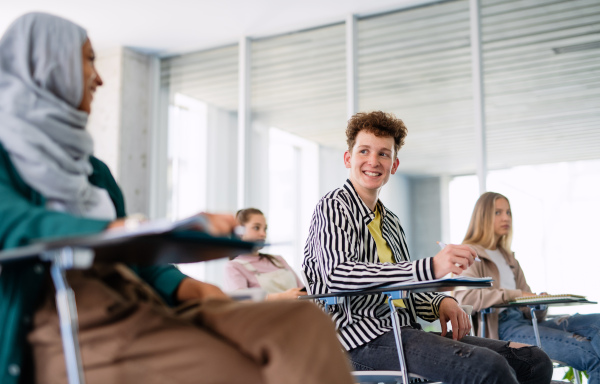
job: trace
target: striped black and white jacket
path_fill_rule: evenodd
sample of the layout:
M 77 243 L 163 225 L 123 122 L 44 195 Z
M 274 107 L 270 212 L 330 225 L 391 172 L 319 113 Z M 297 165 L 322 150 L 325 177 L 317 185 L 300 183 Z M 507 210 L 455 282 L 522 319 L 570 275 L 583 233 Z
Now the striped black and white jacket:
M 395 264 L 379 262 L 376 246 L 367 226 L 374 218 L 374 214 L 359 197 L 351 182 L 347 180 L 343 187 L 330 192 L 319 201 L 313 214 L 309 234 L 304 251 L 304 260 L 302 266 L 313 294 L 319 294 L 372 287 L 395 282 L 421 281 L 434 279 L 432 258 L 410 261 L 404 233 L 399 220 L 391 211 L 386 210 L 381 201 L 377 201 L 381 214 L 382 235 L 392 250 Z M 330 312 L 338 328 L 340 341 L 348 351 L 368 342 L 392 329 L 390 312 L 384 295 L 354 296 L 342 304 L 330 306 Z M 406 308 L 398 308 L 399 318 L 402 326 L 416 322 L 416 315 L 429 322 L 439 318 L 439 305 L 446 296 L 434 293 L 414 293 L 404 300 Z

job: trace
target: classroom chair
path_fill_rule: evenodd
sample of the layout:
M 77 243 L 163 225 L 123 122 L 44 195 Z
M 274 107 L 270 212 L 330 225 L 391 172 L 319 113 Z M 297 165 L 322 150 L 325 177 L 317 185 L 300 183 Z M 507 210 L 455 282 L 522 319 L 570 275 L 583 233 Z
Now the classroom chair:
M 356 383 L 362 384 L 383 383 L 403 384 L 410 383 L 444 384 L 440 382 L 432 382 L 421 376 L 409 373 L 405 375 L 403 370 L 398 371 L 353 371 L 352 373 Z M 396 325 L 398 320 L 397 316 L 392 315 L 392 320 L 394 325 L 393 330 L 396 336 L 397 343 L 401 341 L 400 331 Z M 312 295 L 306 274 L 302 271 L 301 276 L 305 285 L 308 295 Z M 398 351 L 401 367 L 406 367 L 403 352 L 401 348 L 398 348 Z M 327 299 L 313 299 L 318 302 L 319 300 L 325 311 L 330 303 Z M 467 306 L 468 313 L 469 317 L 472 310 L 472 306 Z M 389 296 L 390 303 L 399 297 Z M 395 315 L 395 310 L 392 303 L 390 305 L 390 309 Z M 330 296 L 335 297 L 335 293 Z

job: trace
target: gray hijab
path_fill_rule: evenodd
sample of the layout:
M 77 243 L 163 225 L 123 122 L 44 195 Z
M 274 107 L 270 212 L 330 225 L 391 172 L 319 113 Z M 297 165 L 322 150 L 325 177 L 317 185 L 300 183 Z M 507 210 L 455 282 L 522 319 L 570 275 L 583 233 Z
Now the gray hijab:
M 0 41 L 0 140 L 19 173 L 26 183 L 45 197 L 50 208 L 69 212 L 75 215 L 110 219 L 114 217 L 114 207 L 106 201 L 108 196 L 105 191 L 91 185 L 87 178 L 93 172 L 89 159 L 93 151 L 93 141 L 90 134 L 85 130 L 88 114 L 77 109 L 83 96 L 83 76 L 82 47 L 87 39 L 87 33 L 83 28 L 67 20 L 46 13 L 29 13 L 17 19 L 8 29 Z

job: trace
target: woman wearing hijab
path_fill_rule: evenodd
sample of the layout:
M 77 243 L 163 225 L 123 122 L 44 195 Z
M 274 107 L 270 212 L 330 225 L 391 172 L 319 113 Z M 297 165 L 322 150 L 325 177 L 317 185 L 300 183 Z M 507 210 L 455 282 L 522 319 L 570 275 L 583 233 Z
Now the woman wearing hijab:
M 87 271 L 69 271 L 67 277 L 76 295 L 79 320 L 79 338 L 85 376 L 88 383 L 195 383 L 291 383 L 310 382 L 351 383 L 350 373 L 329 319 L 310 303 L 244 304 L 230 302 L 219 288 L 187 277 L 171 266 L 137 267 L 116 263 L 102 266 L 96 265 Z M 125 214 L 123 196 L 106 165 L 93 156 L 93 140 L 85 129 L 95 89 L 103 83 L 94 66 L 94 52 L 85 30 L 71 22 L 49 14 L 33 13 L 20 17 L 8 28 L 0 43 L 0 250 L 28 244 L 33 239 L 92 234 L 123 225 Z M 46 265 L 34 262 L 3 264 L 0 279 L 0 382 L 10 384 L 35 380 L 37 384 L 66 382 L 65 366 L 52 287 Z M 235 222 L 231 216 L 208 215 L 214 235 L 230 232 Z M 171 308 L 185 301 L 185 307 Z

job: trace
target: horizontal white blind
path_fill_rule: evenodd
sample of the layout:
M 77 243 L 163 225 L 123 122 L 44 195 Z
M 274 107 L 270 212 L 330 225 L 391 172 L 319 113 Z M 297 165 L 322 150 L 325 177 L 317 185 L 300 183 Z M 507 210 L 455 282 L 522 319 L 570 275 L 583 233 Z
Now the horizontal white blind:
M 489 169 L 496 169 L 513 166 L 600 158 L 600 0 L 482 0 L 482 32 L 486 102 Z M 409 131 L 405 146 L 400 153 L 401 172 L 422 175 L 475 173 L 476 166 L 472 103 L 469 4 L 467 0 L 443 2 L 360 19 L 358 23 L 358 72 L 359 110 L 382 110 L 392 112 L 405 121 Z M 341 148 L 345 147 L 346 105 L 345 25 L 338 24 L 252 41 L 251 46 L 251 97 L 253 122 L 265 126 L 278 128 L 328 146 Z M 161 82 L 170 89 L 170 94 L 181 93 L 227 110 L 237 111 L 238 47 L 234 45 L 162 60 Z
M 345 109 L 346 86 L 345 73 L 345 28 L 343 24 L 330 26 L 252 41 L 251 51 L 252 117 L 255 122 L 268 127 L 275 127 L 320 143 L 334 142 L 343 137 L 346 122 Z M 337 140 L 330 140 L 333 135 Z
M 412 174 L 436 174 L 468 172 L 475 168 L 475 161 L 471 82 L 470 33 L 468 2 L 463 0 L 431 5 L 364 19 L 358 22 L 359 54 L 359 104 L 361 110 L 381 110 L 393 113 L 404 121 L 408 129 L 406 143 L 399 153 L 401 163 L 400 172 Z
M 172 103 L 175 94 L 180 93 L 228 111 L 237 111 L 238 95 L 238 45 L 224 47 L 171 57 L 161 60 L 161 86 L 169 89 L 169 102 Z
M 536 164 L 600 158 L 600 0 L 543 1 L 537 0 L 508 1 L 504 0 L 483 0 L 482 19 L 488 135 L 489 166 L 493 169 L 525 164 Z

